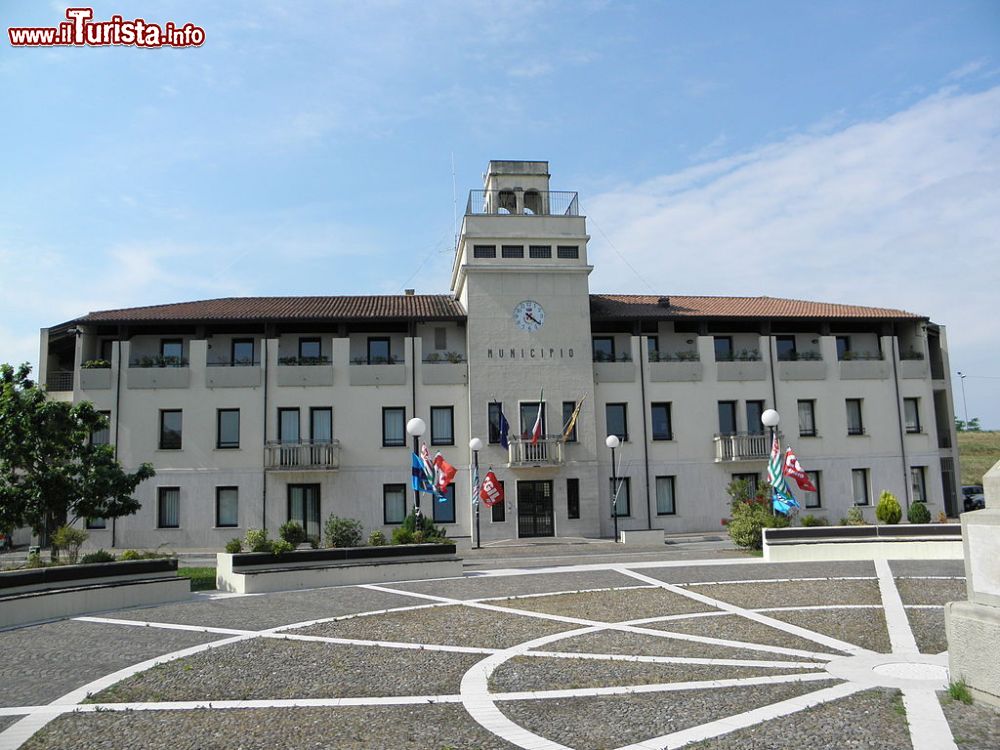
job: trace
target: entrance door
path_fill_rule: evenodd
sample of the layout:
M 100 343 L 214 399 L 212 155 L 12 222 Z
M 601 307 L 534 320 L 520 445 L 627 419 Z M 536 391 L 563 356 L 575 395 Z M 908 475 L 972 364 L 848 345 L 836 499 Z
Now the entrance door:
M 553 482 L 548 480 L 542 481 L 517 481 L 517 497 L 519 529 L 519 537 L 549 537 L 554 536 L 553 501 Z
M 316 484 L 294 484 L 288 486 L 288 520 L 298 522 L 305 530 L 308 535 L 318 538 L 320 537 L 320 486 Z

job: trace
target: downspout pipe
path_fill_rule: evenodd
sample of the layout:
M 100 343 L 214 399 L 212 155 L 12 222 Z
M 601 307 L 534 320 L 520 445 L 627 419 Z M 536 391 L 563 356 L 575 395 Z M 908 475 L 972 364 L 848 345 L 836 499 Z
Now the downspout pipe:
M 901 395 L 897 362 L 898 358 L 898 338 L 894 331 L 891 340 L 891 347 L 894 385 L 896 405 L 898 431 L 901 454 L 904 496 L 907 518 L 911 501 L 911 488 L 908 475 L 908 465 L 905 446 L 905 434 Z
M 649 458 L 649 439 L 647 406 L 645 383 L 645 376 L 646 362 L 648 358 L 648 344 L 643 346 L 644 337 L 640 336 L 639 341 L 640 345 L 639 358 L 640 390 L 643 430 L 644 472 L 647 514 L 647 530 L 652 530 L 652 507 Z

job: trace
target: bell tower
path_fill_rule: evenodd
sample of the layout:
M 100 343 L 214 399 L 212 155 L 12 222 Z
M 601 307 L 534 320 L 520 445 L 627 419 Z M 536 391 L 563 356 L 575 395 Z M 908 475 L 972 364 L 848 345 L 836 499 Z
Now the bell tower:
M 481 438 L 486 445 L 479 462 L 491 464 L 504 483 L 507 500 L 504 521 L 488 514 L 482 528 L 484 540 L 530 536 L 575 536 L 599 534 L 598 497 L 589 296 L 586 219 L 580 215 L 577 193 L 551 190 L 547 161 L 490 161 L 482 190 L 470 191 L 454 261 L 451 290 L 466 308 L 469 366 L 470 434 Z M 497 403 L 510 424 L 510 449 L 504 449 L 495 441 Z M 573 436 L 563 441 L 563 427 L 573 405 L 585 398 Z M 538 412 L 539 395 L 543 392 L 544 437 L 532 444 L 529 434 Z

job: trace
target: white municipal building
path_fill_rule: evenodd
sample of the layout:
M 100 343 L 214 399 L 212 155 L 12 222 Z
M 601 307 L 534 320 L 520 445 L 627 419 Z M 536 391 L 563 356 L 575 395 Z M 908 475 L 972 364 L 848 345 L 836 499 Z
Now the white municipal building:
M 449 295 L 229 298 L 95 312 L 41 331 L 40 377 L 54 398 L 91 401 L 110 417 L 110 430 L 93 438 L 111 442 L 126 468 L 151 461 L 158 474 L 139 488 L 140 512 L 116 521 L 88 520 L 91 543 L 107 547 L 216 547 L 263 524 L 275 535 L 280 523 L 297 518 L 315 535 L 330 513 L 362 520 L 366 532 L 392 529 L 413 505 L 408 421 L 417 415 L 428 425 L 422 440 L 460 469 L 446 503 L 421 495 L 421 508 L 457 538 L 473 533 L 469 439 L 480 437 L 482 473 L 491 465 L 506 489 L 506 503 L 481 510 L 482 541 L 538 536 L 611 537 L 611 457 L 606 436 L 620 437 L 619 528 L 720 532 L 729 507 L 725 487 L 735 478 L 764 477 L 769 446 L 759 415 L 770 407 L 780 412 L 782 445 L 791 445 L 820 491 L 798 494 L 805 511 L 836 523 L 856 504 L 872 522 L 879 492 L 886 488 L 906 504 L 925 500 L 932 514 L 956 512 L 958 465 L 945 331 L 926 317 L 906 311 L 763 297 L 590 294 L 587 227 L 575 193 L 550 191 L 547 161 L 492 161 L 482 190 L 471 191 L 455 255 Z M 535 446 L 523 438 L 535 421 L 542 387 L 545 437 Z M 575 430 L 563 441 L 563 427 L 578 399 L 586 397 Z M 499 446 L 497 409 L 511 422 L 509 450 Z

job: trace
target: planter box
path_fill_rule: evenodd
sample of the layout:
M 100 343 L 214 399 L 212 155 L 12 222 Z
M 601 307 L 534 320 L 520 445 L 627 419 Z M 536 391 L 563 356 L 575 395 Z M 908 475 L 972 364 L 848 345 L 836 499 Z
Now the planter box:
M 422 381 L 424 385 L 442 385 L 465 384 L 468 380 L 468 363 L 447 363 L 422 363 L 421 368 Z
M 331 386 L 334 382 L 334 370 L 332 364 L 323 364 L 319 365 L 277 365 L 277 382 L 279 386 L 287 387 L 304 386 L 302 387 Z
M 701 362 L 649 362 L 650 381 L 655 382 L 697 382 L 703 379 L 703 367 Z
M 244 387 L 260 387 L 262 378 L 260 366 L 220 366 L 218 367 L 206 367 L 206 387 L 211 388 Z
M 350 386 L 371 386 L 406 385 L 406 370 L 404 364 L 354 365 L 349 366 Z
M 451 544 L 423 544 L 294 551 L 277 556 L 267 553 L 217 553 L 217 586 L 219 590 L 247 594 L 312 588 L 462 576 L 462 564 Z
M 135 367 L 129 367 L 126 372 L 126 381 L 128 389 L 146 389 L 169 388 L 173 389 L 188 388 L 190 384 L 190 367 L 151 367 L 147 368 Z
M 111 388 L 111 368 L 96 368 L 94 369 L 80 369 L 80 384 L 81 390 L 106 390 Z
M 177 559 L 154 559 L 53 567 L 12 571 L 0 573 L 0 628 L 69 617 L 100 611 L 177 601 L 190 598 L 190 580 L 176 576 Z
M 664 545 L 665 538 L 663 529 L 654 529 L 652 530 L 620 530 L 619 535 L 619 541 L 624 544 Z
M 963 554 L 961 525 L 955 524 L 902 524 L 898 525 L 764 529 L 764 559 L 774 562 L 831 560 L 962 559 Z
M 593 364 L 594 378 L 596 383 L 624 382 L 629 383 L 634 382 L 636 378 L 636 366 L 634 362 L 596 362 Z
M 717 381 L 762 381 L 766 379 L 766 369 L 763 361 L 734 361 L 730 362 L 717 362 Z
M 794 381 L 798 380 L 813 381 L 825 380 L 826 376 L 826 363 L 822 361 L 810 361 L 786 361 L 778 362 L 778 375 L 780 380 L 785 381 Z

